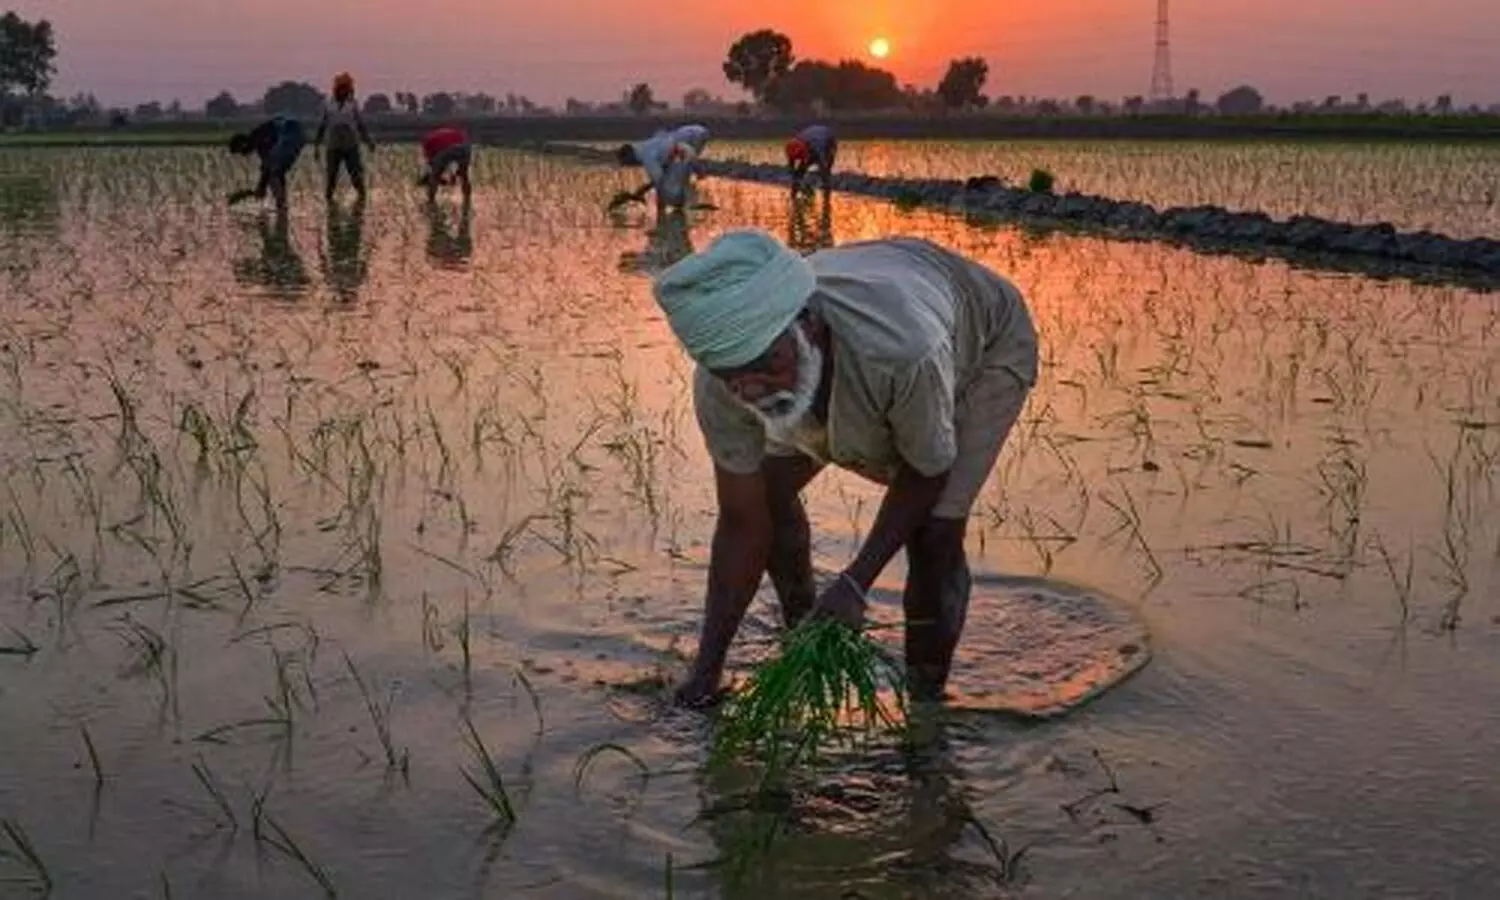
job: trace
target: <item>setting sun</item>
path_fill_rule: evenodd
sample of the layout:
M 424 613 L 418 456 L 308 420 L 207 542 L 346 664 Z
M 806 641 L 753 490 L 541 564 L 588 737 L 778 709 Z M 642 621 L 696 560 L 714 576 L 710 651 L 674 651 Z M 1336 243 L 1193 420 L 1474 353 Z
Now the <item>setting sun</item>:
M 891 46 L 889 41 L 884 38 L 876 38 L 869 44 L 869 53 L 874 57 L 878 59 L 884 59 L 888 57 L 891 51 Z

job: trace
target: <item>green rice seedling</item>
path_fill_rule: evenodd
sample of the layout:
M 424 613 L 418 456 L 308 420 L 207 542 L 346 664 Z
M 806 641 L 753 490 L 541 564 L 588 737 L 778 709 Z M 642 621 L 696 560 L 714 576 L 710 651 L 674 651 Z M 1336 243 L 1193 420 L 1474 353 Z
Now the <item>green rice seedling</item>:
M 601 756 L 607 753 L 615 754 L 634 764 L 640 773 L 642 790 L 651 778 L 650 768 L 633 752 L 617 743 L 609 742 L 594 746 L 579 757 L 574 770 L 575 790 L 581 792 L 583 783 L 591 766 Z
M 344 660 L 362 696 L 384 754 L 388 769 L 400 769 L 405 775 L 409 770 L 409 751 L 403 747 L 398 753 L 393 741 L 390 723 L 390 712 L 394 699 L 394 689 L 383 707 L 375 701 L 352 659 L 345 652 Z
M 104 783 L 104 773 L 95 744 L 86 725 L 80 724 L 80 732 L 91 766 L 94 776 L 96 790 L 101 789 Z
M 540 697 L 530 680 L 520 668 L 515 668 L 514 675 L 516 682 L 527 694 L 532 704 L 537 721 L 537 736 L 544 734 L 546 729 Z
M 471 719 L 464 716 L 465 731 L 464 742 L 479 765 L 479 776 L 460 766 L 460 772 L 472 788 L 484 801 L 495 816 L 495 826 L 506 831 L 517 821 L 517 813 L 499 769 L 478 733 Z
M 262 810 L 258 819 L 261 826 L 258 837 L 265 842 L 302 866 L 305 871 L 312 877 L 328 898 L 337 897 L 337 891 L 327 871 L 313 861 L 279 823 L 267 813 Z
M 15 641 L 14 643 L 0 644 L 0 655 L 16 655 L 30 657 L 39 651 L 39 648 L 28 635 L 10 626 L 6 626 L 6 630 L 11 634 Z
M 25 830 L 19 822 L 8 819 L 0 819 L 0 830 L 3 830 L 14 851 L 5 853 L 16 858 L 29 868 L 32 878 L 41 889 L 42 894 L 50 894 L 54 884 L 51 874 Z
M 760 665 L 745 687 L 730 698 L 718 719 L 711 760 L 722 764 L 740 756 L 753 755 L 765 763 L 769 778 L 805 761 L 815 761 L 828 744 L 848 744 L 851 737 L 868 737 L 879 731 L 898 729 L 905 720 L 904 676 L 899 663 L 867 635 L 832 620 L 818 620 L 805 623 L 789 633 L 779 656 Z M 897 711 L 894 715 L 881 701 L 879 693 L 884 686 L 896 686 Z
M 232 830 L 238 831 L 238 821 L 230 804 L 220 788 L 206 762 L 200 757 L 199 761 L 192 764 L 192 770 L 195 777 L 215 804 L 222 815 L 228 827 Z

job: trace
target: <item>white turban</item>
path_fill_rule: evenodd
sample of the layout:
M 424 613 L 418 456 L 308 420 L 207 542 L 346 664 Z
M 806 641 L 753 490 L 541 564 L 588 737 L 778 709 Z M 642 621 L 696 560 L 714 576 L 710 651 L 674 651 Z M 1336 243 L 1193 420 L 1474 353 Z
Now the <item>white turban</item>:
M 749 229 L 726 232 L 703 251 L 679 262 L 659 275 L 654 286 L 655 296 L 675 334 L 695 361 L 711 370 L 733 369 L 747 364 L 764 354 L 798 317 L 817 284 L 811 265 L 800 255 L 763 230 Z

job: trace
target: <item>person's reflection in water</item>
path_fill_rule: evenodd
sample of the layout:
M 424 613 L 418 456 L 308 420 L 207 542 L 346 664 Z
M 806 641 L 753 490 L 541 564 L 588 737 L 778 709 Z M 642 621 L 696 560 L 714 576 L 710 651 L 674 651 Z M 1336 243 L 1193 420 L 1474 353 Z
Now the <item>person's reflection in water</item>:
M 659 215 L 654 226 L 648 233 L 647 247 L 641 252 L 627 252 L 621 255 L 620 271 L 653 275 L 658 274 L 694 252 L 687 215 L 682 210 L 671 210 Z
M 328 205 L 326 250 L 321 258 L 324 277 L 338 300 L 345 303 L 353 303 L 368 276 L 369 265 L 364 246 L 365 201 L 357 200 L 346 209 L 336 202 Z
M 821 775 L 816 783 L 801 783 L 789 793 L 757 793 L 753 776 L 709 770 L 706 810 L 702 817 L 719 851 L 711 866 L 720 873 L 724 897 L 840 898 L 986 896 L 1007 879 L 1005 863 L 994 857 L 988 835 L 971 810 L 962 776 L 942 725 L 932 721 L 920 729 L 928 734 L 902 750 L 870 751 L 855 765 Z
M 427 202 L 424 207 L 429 227 L 426 250 L 429 260 L 439 268 L 460 269 L 465 268 L 472 258 L 474 250 L 472 231 L 472 203 L 466 200 L 462 204 L 455 223 L 451 222 L 447 207 L 435 201 Z
M 232 264 L 235 280 L 242 285 L 258 289 L 277 299 L 290 301 L 298 299 L 305 295 L 312 282 L 306 266 L 291 237 L 288 215 L 284 211 L 273 214 L 265 213 L 258 215 L 255 228 L 260 238 L 260 252 L 256 256 L 234 260 Z
M 803 253 L 809 253 L 834 246 L 832 211 L 832 199 L 827 195 L 822 195 L 820 200 L 812 195 L 798 192 L 790 199 L 787 245 Z M 813 227 L 809 214 L 814 204 L 819 206 L 817 224 Z

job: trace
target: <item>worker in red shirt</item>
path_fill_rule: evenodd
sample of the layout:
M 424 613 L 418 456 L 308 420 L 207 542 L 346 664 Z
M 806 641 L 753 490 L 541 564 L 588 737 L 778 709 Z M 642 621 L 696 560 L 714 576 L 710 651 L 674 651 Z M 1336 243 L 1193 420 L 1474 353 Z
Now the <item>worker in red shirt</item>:
M 450 184 L 456 179 L 461 186 L 464 203 L 470 203 L 472 196 L 470 170 L 473 153 L 469 136 L 459 128 L 443 127 L 430 132 L 421 142 L 421 151 L 428 170 L 418 180 L 418 185 L 426 188 L 429 202 L 434 202 L 438 186 Z

